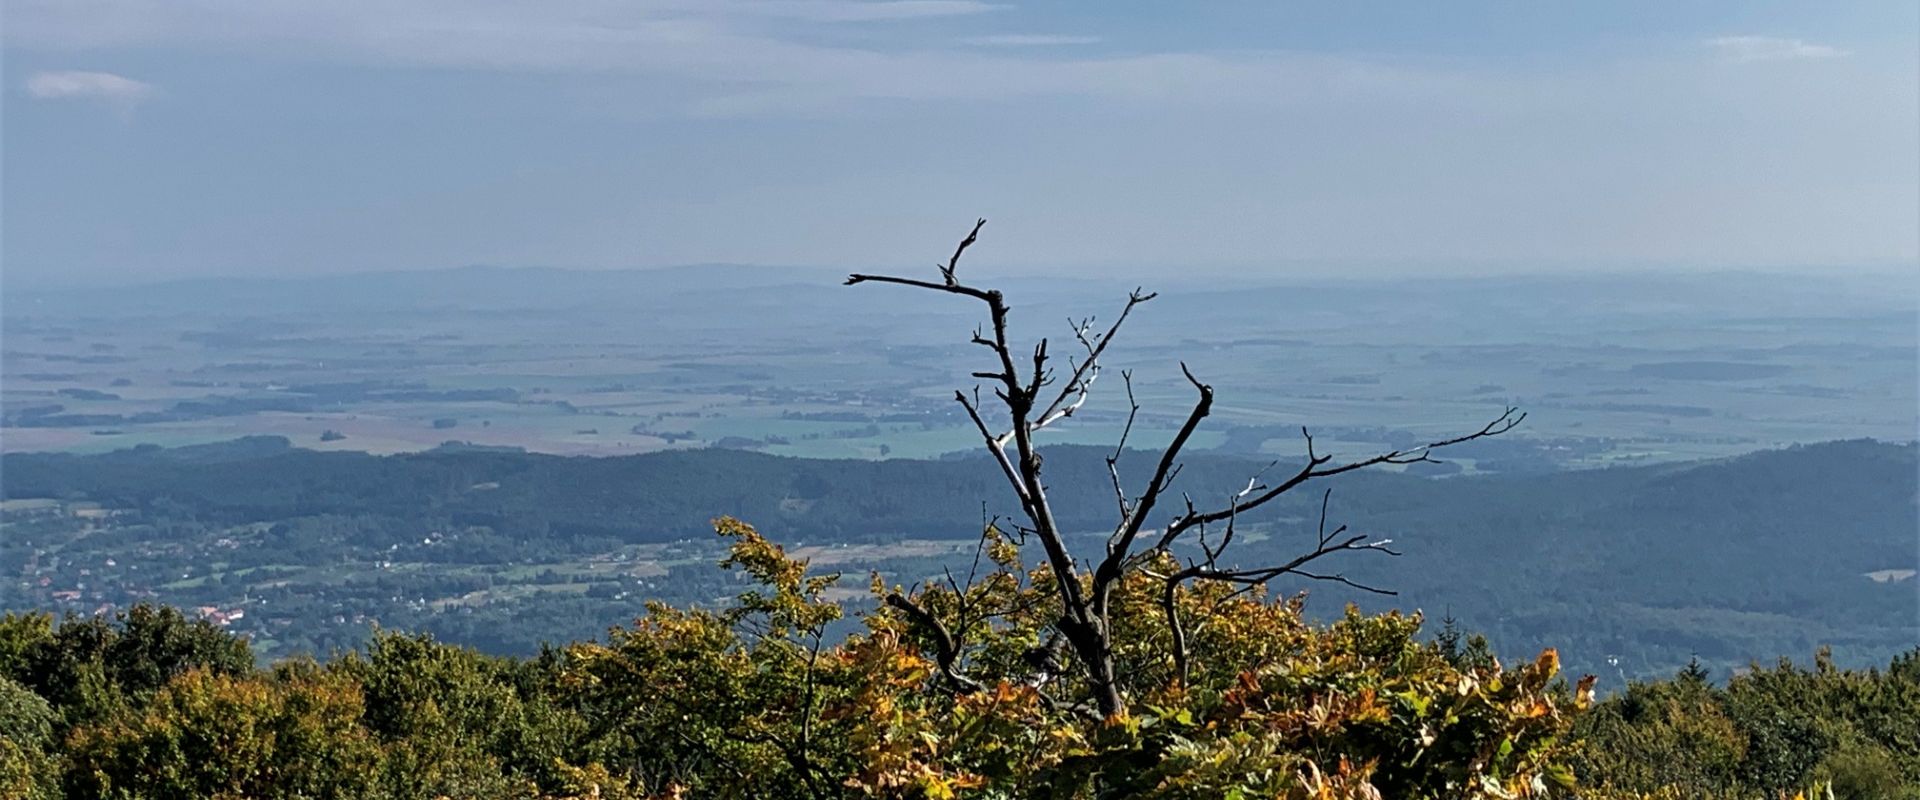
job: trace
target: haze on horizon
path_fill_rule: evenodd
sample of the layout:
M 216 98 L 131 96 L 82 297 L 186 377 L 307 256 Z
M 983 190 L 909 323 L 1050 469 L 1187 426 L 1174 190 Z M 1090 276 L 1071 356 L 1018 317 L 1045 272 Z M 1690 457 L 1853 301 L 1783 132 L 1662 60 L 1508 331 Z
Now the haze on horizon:
M 1 259 L 10 285 L 120 283 L 206 275 L 284 276 L 488 264 L 610 268 L 717 262 L 843 266 L 930 259 L 977 213 L 994 218 L 992 243 L 971 262 L 985 272 L 1034 269 L 1072 276 L 1166 269 L 1258 272 L 1277 264 L 1336 261 L 1357 276 L 1427 264 L 1440 271 L 1598 267 L 1904 269 L 1920 257 L 1920 10 L 1908 1 L 1757 7 L 1639 2 L 1570 9 L 1487 2 L 1328 8 L 1251 2 L 1193 6 L 1008 4 L 953 0 L 853 0 L 251 3 L 239 0 L 14 0 L 5 7 Z

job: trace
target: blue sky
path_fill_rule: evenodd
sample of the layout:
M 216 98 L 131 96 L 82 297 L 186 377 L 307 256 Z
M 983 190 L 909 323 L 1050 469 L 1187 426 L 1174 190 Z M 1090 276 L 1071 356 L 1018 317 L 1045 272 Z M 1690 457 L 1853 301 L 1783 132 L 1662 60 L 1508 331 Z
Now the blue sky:
M 709 262 L 866 266 L 928 262 L 978 214 L 994 219 L 975 263 L 982 269 L 1057 273 L 1519 271 L 1578 268 L 1897 267 L 1920 260 L 1920 15 L 1915 3 L 1207 3 L 786 0 L 538 0 L 8 0 L 4 15 L 2 259 L 9 283 L 87 283 L 207 275 L 290 275 L 476 264 L 623 267 Z

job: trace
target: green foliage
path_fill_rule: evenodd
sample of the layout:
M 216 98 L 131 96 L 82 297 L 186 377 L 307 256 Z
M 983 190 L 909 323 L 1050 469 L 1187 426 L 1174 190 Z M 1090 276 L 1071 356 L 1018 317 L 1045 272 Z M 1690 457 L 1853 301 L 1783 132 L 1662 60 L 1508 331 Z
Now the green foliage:
M 27 673 L 29 660 L 38 648 L 53 637 L 53 618 L 51 614 L 37 613 L 8 613 L 0 617 L 0 674 L 19 676 Z
M 524 697 L 519 674 L 525 667 L 509 660 L 481 655 L 467 649 L 436 643 L 428 637 L 378 633 L 363 652 L 347 654 L 327 668 L 359 686 L 367 700 L 361 724 L 386 748 L 380 783 L 393 797 L 502 797 L 531 794 L 534 778 L 549 771 L 552 760 L 562 755 L 566 727 L 539 697 Z
M 329 675 L 282 679 L 227 676 L 196 668 L 173 679 L 138 710 L 125 712 L 103 723 L 78 727 L 68 739 L 66 782 L 69 797 L 180 798 L 285 798 L 365 795 L 379 751 L 358 722 L 364 704 L 357 686 Z
M 35 799 L 56 796 L 57 763 L 51 752 L 54 744 L 53 734 L 57 717 L 52 706 L 29 689 L 11 678 L 0 677 L 0 796 Z
M 321 790 L 294 764 L 275 767 L 297 784 L 260 785 L 258 761 L 321 752 L 294 733 L 347 719 L 332 760 L 356 765 L 356 790 L 386 796 L 551 796 L 888 797 L 1375 797 L 1542 795 L 1572 780 L 1558 760 L 1571 706 L 1547 687 L 1558 666 L 1552 653 L 1514 671 L 1489 663 L 1460 669 L 1418 638 L 1418 617 L 1348 615 L 1325 628 L 1304 621 L 1300 604 L 1206 585 L 1176 593 L 1177 612 L 1193 619 L 1188 680 L 1174 670 L 1153 580 L 1133 579 L 1116 598 L 1128 706 L 1120 715 L 1099 718 L 1079 677 L 1037 666 L 1031 655 L 1050 637 L 1048 572 L 1028 572 L 1010 544 L 989 533 L 985 575 L 912 593 L 913 601 L 956 623 L 955 653 L 947 663 L 917 622 L 884 603 L 845 638 L 828 638 L 842 611 L 832 593 L 837 576 L 817 575 L 745 524 L 721 519 L 716 529 L 732 542 L 726 565 L 750 584 L 730 607 L 712 610 L 657 607 L 631 627 L 526 663 L 490 658 L 416 637 L 380 634 L 367 649 L 326 664 L 285 664 L 270 675 L 214 680 L 202 671 L 188 672 L 142 706 L 78 731 L 68 781 L 76 791 L 258 795 Z M 211 739 L 209 706 L 235 725 L 223 735 L 245 739 L 196 770 L 178 756 Z M 318 721 L 282 710 L 320 687 L 352 689 Z M 158 766 L 143 779 L 129 766 L 146 759 Z
M 122 710 L 130 701 L 140 701 L 190 669 L 202 669 L 221 675 L 239 675 L 253 670 L 253 657 L 245 641 L 228 635 L 206 621 L 187 619 L 178 609 L 141 604 L 117 616 L 117 625 L 103 618 L 68 618 L 56 627 L 48 614 L 9 614 L 0 619 L 0 669 L 54 704 L 68 724 L 103 720 Z
M 1696 797 L 1766 797 L 1790 795 L 1810 785 L 1829 785 L 1835 798 L 1920 798 L 1920 676 L 1910 668 L 1920 649 L 1897 658 L 1888 670 L 1847 671 L 1835 669 L 1823 650 L 1810 671 L 1783 659 L 1774 667 L 1756 667 L 1715 688 L 1696 667 L 1683 671 L 1672 682 L 1636 683 L 1579 719 L 1575 732 L 1583 741 L 1574 763 L 1598 785 L 1630 794 L 1677 788 Z
M 1482 640 L 1451 628 L 1437 644 L 1421 640 L 1419 615 L 1347 613 L 1327 625 L 1304 618 L 1302 601 L 1205 583 L 1179 588 L 1171 606 L 1186 635 L 1185 663 L 1176 663 L 1161 583 L 1141 574 L 1117 587 L 1113 620 L 1125 709 L 1101 718 L 1080 672 L 1059 666 L 1049 570 L 1028 570 L 1013 543 L 988 530 L 976 572 L 909 590 L 873 580 L 874 611 L 842 620 L 846 591 L 748 526 L 726 518 L 715 525 L 730 547 L 724 564 L 743 583 L 735 603 L 715 608 L 657 606 L 605 637 L 521 660 L 488 656 L 421 636 L 379 632 L 365 648 L 322 663 L 298 659 L 257 671 L 241 641 L 165 609 L 142 608 L 110 622 L 12 614 L 0 623 L 0 793 L 7 797 L 198 798 L 924 798 L 1683 798 L 1812 797 L 1913 799 L 1920 768 L 1920 650 L 1868 673 L 1782 664 L 1753 670 L 1718 688 L 1698 669 L 1670 681 L 1638 683 L 1596 706 L 1590 679 L 1568 688 L 1553 650 L 1516 667 L 1502 666 Z

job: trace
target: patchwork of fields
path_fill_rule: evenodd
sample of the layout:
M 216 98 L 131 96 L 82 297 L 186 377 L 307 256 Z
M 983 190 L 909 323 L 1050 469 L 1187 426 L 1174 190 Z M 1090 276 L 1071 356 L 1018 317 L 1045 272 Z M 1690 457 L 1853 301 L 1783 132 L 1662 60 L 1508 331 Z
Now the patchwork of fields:
M 103 452 L 143 444 L 179 446 L 257 434 L 285 436 L 305 448 L 386 453 L 419 451 L 452 441 L 549 453 L 615 455 L 675 448 L 720 447 L 819 458 L 933 457 L 973 447 L 975 436 L 951 399 L 980 354 L 964 343 L 974 308 L 910 294 L 838 287 L 827 272 L 716 267 L 659 272 L 570 273 L 474 270 L 86 293 L 10 293 L 0 371 L 0 446 L 7 451 Z M 1301 425 L 1356 448 L 1456 431 L 1511 403 L 1530 411 L 1521 447 L 1480 454 L 1504 471 L 1721 456 L 1785 443 L 1859 437 L 1907 440 L 1916 430 L 1915 290 L 1898 282 L 1816 283 L 1814 278 L 1756 274 L 1702 279 L 1621 276 L 1504 281 L 1495 293 L 1482 281 L 1249 285 L 1228 291 L 1171 285 L 1128 324 L 1109 362 L 1133 370 L 1142 413 L 1136 444 L 1169 436 L 1191 398 L 1177 368 L 1184 361 L 1221 391 L 1215 417 L 1193 445 L 1232 453 L 1295 453 Z M 1014 280 L 1016 334 L 1070 341 L 1066 320 L 1113 312 L 1122 288 Z M 1116 439 L 1127 408 L 1115 376 L 1054 440 L 1098 445 Z

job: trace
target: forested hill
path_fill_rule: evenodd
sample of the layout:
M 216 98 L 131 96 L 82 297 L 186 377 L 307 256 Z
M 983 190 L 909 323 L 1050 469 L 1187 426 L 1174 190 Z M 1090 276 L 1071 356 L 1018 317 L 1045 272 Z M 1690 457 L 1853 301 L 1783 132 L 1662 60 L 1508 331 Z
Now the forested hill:
M 954 549 L 894 547 L 903 540 L 968 540 L 986 515 L 1012 510 L 995 468 L 987 459 L 858 461 L 792 459 L 727 450 L 678 451 L 619 458 L 575 458 L 459 448 L 388 457 L 295 449 L 282 439 L 255 438 L 209 447 L 134 450 L 102 455 L 7 454 L 2 462 L 9 529 L 3 546 L 11 607 L 49 605 L 54 591 L 70 609 L 152 595 L 181 605 L 252 603 L 259 634 L 298 649 L 352 643 L 349 634 L 309 631 L 335 618 L 343 631 L 371 620 L 429 630 L 495 650 L 526 650 L 539 640 L 587 637 L 632 615 L 643 596 L 703 602 L 732 594 L 708 569 L 708 521 L 722 513 L 746 519 L 788 544 L 871 544 L 834 562 L 838 569 L 880 568 L 906 581 L 933 574 Z M 1843 664 L 1880 663 L 1916 642 L 1917 471 L 1914 445 L 1853 441 L 1792 447 L 1710 462 L 1542 474 L 1429 478 L 1368 472 L 1334 479 L 1329 521 L 1394 538 L 1404 557 L 1355 558 L 1339 565 L 1348 575 L 1401 592 L 1384 600 L 1315 584 L 1313 606 L 1323 613 L 1348 600 L 1450 613 L 1514 651 L 1557 645 L 1573 663 L 1608 674 L 1668 673 L 1691 656 L 1721 668 L 1830 646 Z M 1063 447 L 1045 453 L 1062 523 L 1095 548 L 1115 513 L 1102 449 Z M 1252 519 L 1247 561 L 1295 553 L 1310 534 L 1321 492 L 1311 485 Z M 1201 504 L 1217 504 L 1269 464 L 1235 457 L 1195 456 L 1175 487 Z M 1150 465 L 1134 453 L 1120 463 L 1122 477 L 1143 481 Z M 166 576 L 125 571 L 125 564 L 152 564 Z M 646 570 L 600 570 L 608 562 L 646 564 Z

